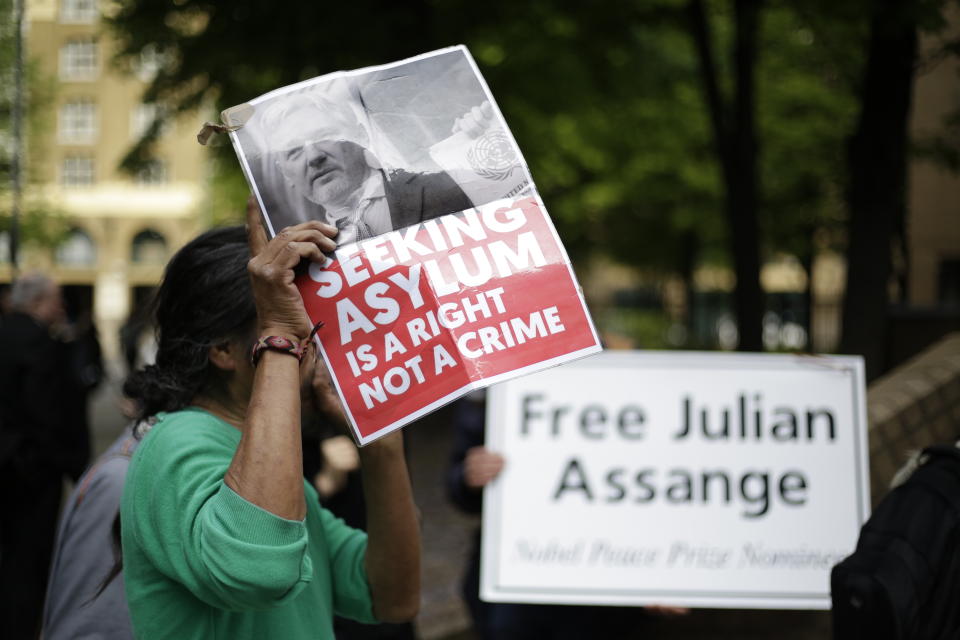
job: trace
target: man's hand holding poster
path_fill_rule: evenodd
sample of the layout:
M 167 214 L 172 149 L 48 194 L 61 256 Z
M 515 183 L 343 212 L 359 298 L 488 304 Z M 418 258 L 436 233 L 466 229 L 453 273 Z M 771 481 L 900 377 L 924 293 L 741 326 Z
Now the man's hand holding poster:
M 516 145 L 466 48 L 456 47 L 387 66 L 325 76 L 275 91 L 224 113 L 226 123 L 239 127 L 230 137 L 271 232 L 310 218 L 338 226 L 338 250 L 323 264 L 312 263 L 297 282 L 312 321 L 326 323 L 317 336 L 359 444 L 367 443 L 422 416 L 470 390 L 599 351 L 600 345 L 565 251 L 531 181 Z

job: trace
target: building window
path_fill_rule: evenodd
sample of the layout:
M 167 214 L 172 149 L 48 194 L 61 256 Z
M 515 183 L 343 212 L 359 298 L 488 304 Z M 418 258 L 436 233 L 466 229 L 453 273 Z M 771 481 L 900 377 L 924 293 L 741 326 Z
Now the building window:
M 139 233 L 133 238 L 132 245 L 132 262 L 139 264 L 148 264 L 161 265 L 165 263 L 167 259 L 167 244 L 163 235 L 151 229 L 147 229 Z
M 95 22 L 98 16 L 98 11 L 97 0 L 61 0 L 60 9 L 60 23 L 85 24 L 89 24 Z
M 140 185 L 144 186 L 161 185 L 167 183 L 167 169 L 166 162 L 155 159 L 147 162 L 137 173 L 136 182 Z
M 61 143 L 72 144 L 89 144 L 95 141 L 97 133 L 97 106 L 93 101 L 84 99 L 66 103 L 60 108 L 59 137 Z
M 96 246 L 90 236 L 83 230 L 74 227 L 68 234 L 64 241 L 60 243 L 55 252 L 55 259 L 58 264 L 67 266 L 82 267 L 94 266 L 97 258 Z
M 61 174 L 61 184 L 65 187 L 80 187 L 93 185 L 95 181 L 95 170 L 93 158 L 88 156 L 70 156 L 63 159 Z
M 60 77 L 64 80 L 92 80 L 96 78 L 98 70 L 97 49 L 97 42 L 91 39 L 69 41 L 60 49 Z

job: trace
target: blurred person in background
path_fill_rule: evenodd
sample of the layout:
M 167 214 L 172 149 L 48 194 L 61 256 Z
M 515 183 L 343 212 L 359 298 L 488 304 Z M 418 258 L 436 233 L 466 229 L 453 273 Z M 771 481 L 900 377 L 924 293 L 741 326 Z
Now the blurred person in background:
M 0 325 L 3 321 L 10 311 L 10 285 L 0 285 Z
M 154 309 L 151 304 L 140 304 L 133 309 L 119 331 L 120 344 L 126 375 L 130 375 L 139 369 L 154 364 L 156 359 L 156 330 L 153 324 Z M 122 396 L 119 401 L 119 409 L 125 417 L 132 419 L 138 414 L 139 410 L 135 401 L 126 396 Z
M 249 247 L 240 228 L 213 230 L 188 243 L 167 265 L 157 301 L 158 350 L 156 363 L 130 376 L 124 391 L 139 403 L 140 417 L 152 422 L 131 460 L 121 503 L 122 570 L 133 629 L 140 638 L 332 638 L 335 613 L 367 622 L 411 620 L 419 608 L 419 532 L 399 433 L 384 437 L 360 451 L 367 509 L 367 534 L 348 527 L 323 508 L 302 474 L 301 413 L 316 405 L 334 413 L 325 368 L 317 365 L 310 327 L 293 274 L 301 259 L 324 260 L 323 251 L 333 251 L 336 228 L 314 221 L 293 227 L 267 242 L 257 206 L 248 204 Z
M 134 637 L 125 594 L 122 575 L 112 575 L 118 559 L 119 522 L 117 515 L 130 458 L 139 441 L 134 435 L 132 427 L 127 427 L 120 436 L 81 477 L 65 505 L 57 535 L 43 615 L 43 640 L 69 640 L 75 638 L 96 638 L 100 640 L 129 640 Z
M 89 302 L 85 304 L 65 294 L 66 304 L 67 322 L 63 324 L 57 336 L 66 345 L 69 386 L 63 402 L 68 405 L 65 409 L 72 418 L 72 425 L 67 436 L 71 440 L 62 442 L 74 453 L 72 478 L 75 482 L 90 459 L 92 453 L 89 408 L 90 398 L 106 376 L 97 329 L 94 323 Z M 69 288 L 65 293 L 70 294 Z
M 13 638 L 34 638 L 38 630 L 65 474 L 76 481 L 87 462 L 88 449 L 77 445 L 85 440 L 76 433 L 87 425 L 74 412 L 75 383 L 69 345 L 53 336 L 61 331 L 65 318 L 61 289 L 51 278 L 41 273 L 27 273 L 14 282 L 10 295 L 10 312 L 0 328 L 0 508 L 0 619 L 4 624 L 4 635 Z

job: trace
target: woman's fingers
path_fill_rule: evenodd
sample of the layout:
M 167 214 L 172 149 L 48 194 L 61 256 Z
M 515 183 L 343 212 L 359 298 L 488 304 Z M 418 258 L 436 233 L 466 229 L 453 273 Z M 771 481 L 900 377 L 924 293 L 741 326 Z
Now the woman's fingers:
M 324 252 L 331 252 L 336 249 L 337 243 L 328 235 L 320 230 L 312 228 L 307 228 L 303 229 L 292 229 L 287 240 L 297 242 L 310 242 L 316 245 Z
M 258 256 L 259 261 L 266 263 L 273 262 L 285 249 L 286 245 L 293 243 L 310 243 L 319 248 L 321 254 L 325 252 L 329 253 L 335 250 L 337 244 L 331 238 L 326 229 L 320 229 L 314 226 L 297 225 L 283 230 L 272 240 L 268 244 Z M 315 261 L 323 262 L 326 257 L 321 257 Z M 329 228 L 329 224 L 323 226 Z
M 285 230 L 293 231 L 308 230 L 314 230 L 319 231 L 324 235 L 331 238 L 337 235 L 338 230 L 337 227 L 318 220 L 309 220 L 286 228 Z
M 283 269 L 292 271 L 300 262 L 304 258 L 314 262 L 322 262 L 326 259 L 323 252 L 314 242 L 289 242 L 283 248 L 276 258 L 275 262 L 277 266 Z
M 252 257 L 259 256 L 268 242 L 266 233 L 261 221 L 261 211 L 255 196 L 252 194 L 248 197 L 246 211 L 246 223 L 248 239 L 248 243 Z
M 333 252 L 336 248 L 336 243 L 331 239 L 337 235 L 338 230 L 335 226 L 316 220 L 312 220 L 283 229 L 273 240 L 268 240 L 266 232 L 262 223 L 261 210 L 255 197 L 251 194 L 248 199 L 246 213 L 248 240 L 252 257 L 256 258 L 266 252 L 265 257 L 269 259 L 278 254 L 284 243 L 291 241 L 313 241 L 325 252 Z
M 327 258 L 315 243 L 291 241 L 281 245 L 275 254 L 268 259 L 263 255 L 250 261 L 249 270 L 261 279 L 285 283 L 293 281 L 293 271 L 303 258 L 315 262 L 322 262 Z

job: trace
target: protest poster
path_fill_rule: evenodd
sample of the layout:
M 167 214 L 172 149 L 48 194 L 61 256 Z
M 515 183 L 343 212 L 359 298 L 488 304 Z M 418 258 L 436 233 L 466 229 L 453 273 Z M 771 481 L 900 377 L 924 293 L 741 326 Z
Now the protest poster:
M 861 358 L 679 352 L 608 352 L 496 386 L 488 392 L 486 446 L 506 458 L 503 472 L 485 489 L 482 532 L 481 598 L 492 602 L 623 605 L 657 604 L 696 607 L 775 609 L 830 609 L 830 568 L 854 550 L 860 528 L 870 513 L 863 364 Z
M 384 66 L 330 74 L 271 92 L 223 113 L 239 161 L 260 205 L 271 236 L 291 225 L 316 218 L 338 227 L 337 249 L 325 262 L 302 270 L 297 282 L 312 322 L 325 321 L 317 338 L 358 443 L 362 445 L 408 423 L 471 390 L 599 351 L 600 345 L 569 260 L 505 121 L 466 48 L 460 45 Z

